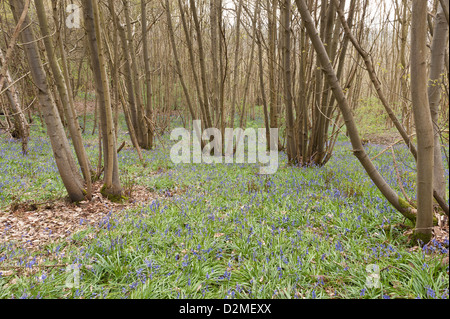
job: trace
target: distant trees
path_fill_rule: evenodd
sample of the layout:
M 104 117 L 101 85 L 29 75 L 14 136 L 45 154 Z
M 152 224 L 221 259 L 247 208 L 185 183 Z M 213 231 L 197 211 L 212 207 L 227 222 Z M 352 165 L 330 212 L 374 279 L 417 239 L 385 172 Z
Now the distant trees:
M 361 140 L 350 108 L 348 102 L 330 61 L 324 44 L 320 38 L 316 29 L 305 0 L 296 0 L 298 9 L 304 21 L 306 29 L 316 52 L 322 69 L 326 76 L 327 81 L 333 93 L 343 116 L 351 142 L 354 154 L 364 168 L 371 179 L 385 197 L 402 215 L 411 220 L 415 221 L 416 217 L 416 212 L 414 208 L 404 200 L 402 200 L 383 178 L 378 171 L 368 156 L 364 148 Z
M 199 118 L 204 128 L 216 127 L 223 131 L 228 126 L 244 128 L 260 115 L 267 128 L 267 138 L 272 140 L 268 128 L 280 128 L 280 149 L 286 152 L 289 164 L 300 166 L 324 166 L 331 159 L 336 141 L 344 125 L 356 156 L 370 177 L 390 203 L 406 217 L 418 222 L 417 229 L 429 229 L 430 206 L 435 204 L 429 193 L 448 215 L 443 157 L 448 159 L 448 49 L 448 0 L 423 1 L 418 15 L 418 1 L 396 0 L 389 2 L 375 0 L 376 12 L 367 0 L 319 0 L 197 1 L 191 0 L 159 1 L 75 1 L 84 16 L 83 29 L 69 31 L 63 26 L 64 11 L 63 2 L 53 2 L 51 8 L 45 0 L 10 0 L 15 22 L 6 11 L 0 23 L 7 31 L 7 41 L 0 40 L 0 94 L 1 110 L 7 115 L 5 127 L 20 139 L 25 154 L 29 135 L 28 128 L 32 109 L 43 118 L 53 141 L 63 144 L 56 151 L 58 165 L 68 165 L 64 183 L 75 200 L 90 194 L 91 181 L 103 173 L 105 196 L 118 197 L 122 195 L 116 150 L 119 112 L 123 111 L 131 141 L 143 163 L 143 151 L 153 149 L 156 138 L 170 128 L 170 118 L 179 117 L 185 125 Z M 386 128 L 394 128 L 417 161 L 418 179 L 417 202 L 403 200 L 378 172 L 362 144 L 360 131 L 365 128 L 355 117 L 364 101 L 371 101 Z M 94 133 L 97 125 L 102 144 L 99 169 L 94 175 L 84 149 L 75 107 L 78 92 L 82 92 L 86 111 L 87 94 L 95 95 Z M 73 156 L 67 149 L 64 127 L 72 141 L 83 177 L 78 173 Z M 23 43 L 16 57 L 13 53 L 19 33 Z M 24 70 L 29 69 L 34 83 L 24 81 Z M 30 97 L 37 88 L 39 103 L 30 103 Z M 432 139 L 433 161 L 430 162 L 430 135 Z M 28 67 L 23 66 L 24 51 Z M 35 18 L 39 24 L 29 25 Z M 42 55 L 39 46 L 45 49 Z
M 0 75 L 5 79 L 6 86 L 5 91 L 9 104 L 8 103 L 4 110 L 0 109 L 0 112 L 5 112 L 8 116 L 12 118 L 13 125 L 10 129 L 11 136 L 20 139 L 22 143 L 22 153 L 26 154 L 28 150 L 29 129 L 29 125 L 22 107 L 19 95 L 13 79 L 7 67 L 7 61 L 0 47 L 0 65 L 4 70 L 4 75 Z

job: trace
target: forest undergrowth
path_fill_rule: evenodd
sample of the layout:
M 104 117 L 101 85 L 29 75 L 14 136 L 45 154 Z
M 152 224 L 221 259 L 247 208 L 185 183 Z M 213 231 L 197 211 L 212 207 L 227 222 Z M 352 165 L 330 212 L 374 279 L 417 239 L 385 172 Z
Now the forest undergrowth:
M 96 196 L 89 216 L 82 214 L 88 203 L 69 204 L 64 199 L 65 191 L 58 174 L 49 143 L 37 119 L 33 124 L 28 155 L 21 156 L 21 144 L 0 134 L 0 218 L 4 217 L 0 224 L 0 298 L 265 298 L 449 298 L 448 225 L 446 221 L 434 227 L 433 240 L 426 245 L 413 245 L 409 240 L 413 226 L 391 207 L 367 176 L 352 153 L 351 146 L 344 134 L 339 139 L 332 158 L 324 167 L 288 167 L 285 154 L 281 151 L 278 171 L 275 175 L 260 176 L 258 164 L 172 164 L 169 154 L 171 142 L 167 134 L 162 136 L 152 151 L 143 151 L 145 168 L 131 146 L 124 121 L 120 123 L 118 146 L 125 140 L 127 145 L 118 153 L 122 185 L 127 191 L 128 199 L 115 205 Z M 364 146 L 389 184 L 400 193 L 399 179 L 404 192 L 412 201 L 415 197 L 415 163 L 405 147 L 397 145 L 381 154 L 387 146 L 368 143 Z M 72 224 L 79 225 L 65 236 L 60 236 L 37 245 L 21 240 L 5 240 L 14 227 L 20 227 L 29 220 L 25 217 L 59 209 L 72 216 Z M 97 140 L 89 123 L 83 136 L 91 163 L 98 163 Z M 16 225 L 9 225 L 5 215 L 15 213 L 18 220 Z M 43 227 L 41 237 L 52 237 L 48 230 Z M 89 223 L 86 216 L 99 217 Z M 391 163 L 395 154 L 397 168 Z

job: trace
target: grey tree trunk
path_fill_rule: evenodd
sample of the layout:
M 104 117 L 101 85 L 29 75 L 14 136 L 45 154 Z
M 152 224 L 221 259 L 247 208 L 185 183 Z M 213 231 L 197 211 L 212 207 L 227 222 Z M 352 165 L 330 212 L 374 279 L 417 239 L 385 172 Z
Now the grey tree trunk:
M 122 196 L 123 190 L 120 184 L 116 143 L 112 113 L 109 87 L 101 35 L 101 27 L 99 10 L 97 1 L 87 0 L 83 0 L 85 25 L 90 49 L 91 63 L 93 71 L 95 85 L 98 98 L 101 129 L 101 135 L 103 140 L 104 160 L 104 184 L 102 188 L 102 194 L 107 197 L 113 200 L 120 200 Z
M 233 78 L 232 99 L 231 104 L 230 127 L 234 127 L 234 121 L 236 105 L 237 95 L 237 91 L 239 76 L 238 70 L 240 62 L 240 39 L 241 35 L 240 33 L 242 8 L 243 4 L 243 0 L 239 0 L 237 9 L 236 26 L 235 46 L 234 59 Z
M 444 70 L 444 59 L 448 42 L 448 24 L 445 18 L 444 11 L 440 4 L 435 20 L 432 44 L 431 49 L 431 59 L 428 88 L 428 96 L 432 120 L 434 127 L 434 170 L 433 181 L 434 189 L 444 201 L 446 197 L 446 181 L 444 175 L 440 138 L 439 125 L 439 109 L 441 98 L 441 81 Z
M 213 127 L 212 122 L 211 114 L 208 99 L 209 101 L 207 80 L 206 73 L 205 57 L 203 43 L 202 35 L 195 2 L 194 0 L 189 0 L 191 12 L 194 20 L 194 25 L 197 36 L 198 50 L 199 59 L 200 67 L 201 73 L 200 71 L 203 94 L 203 99 L 205 116 L 206 122 L 205 124 L 207 128 Z
M 21 140 L 22 144 L 22 153 L 27 154 L 28 149 L 29 129 L 29 125 L 25 115 L 23 111 L 17 91 L 12 77 L 8 69 L 6 67 L 4 76 L 6 80 L 6 94 L 8 99 L 10 103 L 10 108 L 12 115 L 13 119 L 14 129 L 12 136 Z M 7 64 L 2 51 L 0 47 L 0 68 L 1 68 Z
M 146 94 L 145 107 L 145 116 L 151 121 L 153 121 L 152 100 L 151 72 L 147 33 L 147 22 L 146 1 L 141 1 L 141 10 L 142 16 L 141 20 L 142 26 L 142 37 L 144 61 L 145 77 L 145 90 Z M 147 145 L 149 149 L 153 148 L 154 129 L 150 123 L 147 123 L 146 127 L 147 129 L 146 136 L 147 134 Z
M 21 37 L 33 80 L 38 89 L 38 96 L 47 128 L 47 133 L 49 136 L 56 164 L 62 180 L 70 199 L 74 202 L 83 200 L 86 192 L 83 186 L 83 180 L 73 157 L 54 99 L 50 92 L 47 82 L 47 77 L 44 70 L 35 37 L 31 28 L 26 28 L 22 30 Z M 13 14 L 15 20 L 18 21 L 23 10 L 24 5 L 23 0 L 10 0 L 10 4 Z M 30 26 L 30 20 L 27 15 L 23 23 Z
M 354 154 L 366 171 L 368 175 L 380 191 L 385 197 L 402 215 L 415 222 L 416 216 L 416 210 L 412 207 L 404 200 L 398 197 L 398 194 L 389 186 L 373 164 L 365 151 L 358 133 L 351 109 L 349 105 L 332 66 L 324 45 L 319 36 L 308 8 L 304 0 L 296 0 L 297 6 L 305 25 L 307 31 L 315 50 L 330 87 L 334 95 L 343 116 L 351 142 Z
M 282 18 L 281 24 L 283 37 L 283 60 L 284 82 L 284 94 L 286 110 L 286 125 L 287 147 L 287 153 L 289 162 L 294 162 L 297 156 L 294 138 L 294 116 L 292 90 L 291 60 L 291 33 L 290 29 L 291 13 L 291 0 L 285 0 L 279 5 L 281 6 Z
M 28 15 L 29 6 L 30 4 L 30 0 L 26 0 L 22 5 L 23 10 L 22 11 L 15 20 L 16 20 L 16 26 L 14 30 L 13 34 L 10 40 L 2 63 L 3 65 L 0 71 L 0 91 L 2 91 L 3 85 L 6 80 L 6 71 L 8 66 L 9 60 L 12 56 L 15 45 L 21 31 L 22 26 L 24 22 Z
M 131 49 L 129 50 L 131 61 L 132 79 L 133 81 L 135 98 L 137 110 L 137 127 L 134 128 L 137 134 L 140 146 L 144 149 L 151 149 L 151 144 L 149 140 L 147 124 L 145 120 L 145 116 L 146 116 L 144 104 L 142 97 L 142 92 L 140 80 L 140 74 L 134 41 L 132 31 L 131 19 L 130 15 L 129 0 L 123 0 L 124 13 L 126 20 L 127 42 L 127 46 Z
M 411 88 L 412 104 L 417 136 L 417 147 L 418 151 L 417 164 L 417 193 L 418 209 L 416 227 L 415 231 L 416 237 L 426 243 L 430 240 L 432 232 L 433 220 L 433 180 L 434 148 L 433 125 L 428 101 L 427 86 L 427 68 L 426 53 L 427 49 L 426 45 L 427 41 L 427 1 L 419 0 L 413 0 L 412 7 L 411 46 Z
M 277 6 L 274 2 L 271 6 L 271 0 L 267 0 L 268 31 L 268 58 L 269 80 L 269 97 L 270 119 L 270 128 L 278 128 L 278 108 L 276 95 L 276 71 L 275 73 L 276 65 L 276 52 L 277 30 L 276 26 L 277 16 Z M 270 145 L 277 145 L 271 142 Z
M 60 98 L 72 141 L 87 187 L 87 197 L 90 199 L 92 195 L 91 176 L 90 165 L 85 148 L 84 147 L 79 124 L 76 116 L 74 103 L 72 95 L 72 91 L 68 88 L 68 84 L 57 61 L 49 28 L 43 0 L 35 0 L 35 5 L 39 22 L 40 29 L 42 34 L 47 56 L 50 66 Z M 61 48 L 60 52 L 63 54 L 62 58 L 63 64 L 66 63 L 64 50 Z M 60 41 L 59 45 L 62 46 L 62 41 L 61 34 L 59 34 Z

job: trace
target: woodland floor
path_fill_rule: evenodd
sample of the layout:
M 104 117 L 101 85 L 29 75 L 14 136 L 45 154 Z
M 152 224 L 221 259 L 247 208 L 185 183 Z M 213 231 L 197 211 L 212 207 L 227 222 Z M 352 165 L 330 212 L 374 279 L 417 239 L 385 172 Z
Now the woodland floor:
M 92 200 L 74 204 L 67 201 L 63 185 L 59 180 L 45 133 L 34 123 L 30 154 L 19 159 L 20 143 L 0 136 L 0 298 L 372 298 L 448 298 L 448 245 L 449 233 L 447 217 L 437 214 L 438 225 L 433 228 L 433 240 L 426 246 L 412 245 L 409 240 L 413 228 L 382 197 L 358 164 L 344 135 L 340 138 L 331 162 L 322 168 L 299 168 L 287 166 L 285 155 L 281 152 L 278 173 L 269 177 L 258 176 L 255 165 L 172 165 L 168 156 L 169 139 L 167 133 L 153 150 L 144 152 L 145 166 L 139 165 L 136 153 L 130 145 L 125 124 L 121 121 L 119 144 L 126 140 L 126 145 L 119 154 L 121 181 L 128 199 L 119 203 L 111 202 L 98 193 L 102 182 L 95 182 Z M 390 153 L 383 151 L 399 139 L 396 134 L 383 133 L 375 136 L 365 136 L 369 141 L 366 150 L 390 185 L 399 184 Z M 402 146 L 396 145 L 392 148 L 396 155 L 404 190 L 413 201 L 415 193 L 414 164 Z M 74 263 L 81 265 L 83 277 L 80 289 L 67 289 L 64 267 Z M 366 266 L 374 262 L 382 268 L 381 289 L 367 289 L 364 285 L 367 275 Z M 91 118 L 85 133 L 85 145 L 92 162 L 96 163 L 98 154 L 96 136 L 92 134 Z
M 0 237 L 0 243 L 4 243 L 12 241 L 16 242 L 29 249 L 34 250 L 41 249 L 46 245 L 52 242 L 62 240 L 70 240 L 72 234 L 85 229 L 89 226 L 93 227 L 100 226 L 102 222 L 108 215 L 112 211 L 120 211 L 126 208 L 132 208 L 138 205 L 146 203 L 161 196 L 156 193 L 150 192 L 146 187 L 140 186 L 135 186 L 129 199 L 118 203 L 111 201 L 100 194 L 101 182 L 96 182 L 93 186 L 93 195 L 91 201 L 87 200 L 76 203 L 72 203 L 66 199 L 57 199 L 38 203 L 31 201 L 23 203 L 15 203 L 11 204 L 10 208 L 4 212 L 0 211 L 0 224 L 6 231 Z

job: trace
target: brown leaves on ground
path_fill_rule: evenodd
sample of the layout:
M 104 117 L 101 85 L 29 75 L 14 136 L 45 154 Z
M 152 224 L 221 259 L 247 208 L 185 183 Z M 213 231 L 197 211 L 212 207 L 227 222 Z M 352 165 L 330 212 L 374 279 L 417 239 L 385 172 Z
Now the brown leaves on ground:
M 102 184 L 99 182 L 93 185 L 93 196 L 91 201 L 83 201 L 75 204 L 62 199 L 58 201 L 50 201 L 45 203 L 17 204 L 13 204 L 8 211 L 0 211 L 0 244 L 7 242 L 14 242 L 29 249 L 38 249 L 51 242 L 63 239 L 67 239 L 70 235 L 87 228 L 88 225 L 93 226 L 97 224 L 111 212 L 117 213 L 127 208 L 150 202 L 161 196 L 151 192 L 146 188 L 142 186 L 134 186 L 129 200 L 118 203 L 111 202 L 100 194 L 100 189 Z

